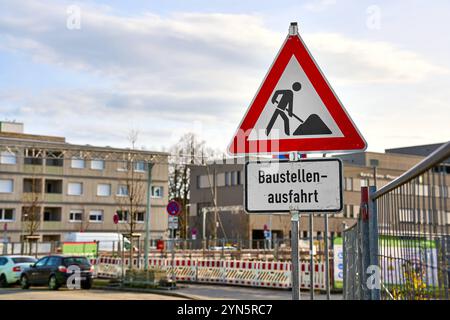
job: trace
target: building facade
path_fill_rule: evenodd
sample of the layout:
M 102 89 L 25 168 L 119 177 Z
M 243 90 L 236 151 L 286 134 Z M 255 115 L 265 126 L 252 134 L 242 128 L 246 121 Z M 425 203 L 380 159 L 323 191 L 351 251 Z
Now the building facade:
M 23 134 L 23 124 L 7 123 L 0 123 L 0 222 L 9 240 L 14 242 L 30 238 L 41 241 L 63 241 L 65 233 L 74 232 L 114 232 L 129 233 L 131 225 L 136 236 L 143 235 L 146 208 L 148 172 L 148 162 L 154 163 L 152 170 L 150 223 L 151 229 L 151 238 L 165 238 L 167 227 L 167 215 L 164 210 L 168 200 L 168 168 L 167 153 L 72 144 L 66 142 L 64 137 L 58 137 Z M 114 224 L 114 217 L 117 213 L 118 223 Z M 131 214 L 134 218 L 134 223 L 130 223 Z
M 217 224 L 217 238 L 241 239 L 250 243 L 254 240 L 264 240 L 264 230 L 271 230 L 274 237 L 286 240 L 290 240 L 290 216 L 286 214 L 246 214 L 243 208 L 244 198 L 244 166 L 242 162 L 238 163 L 213 164 L 191 167 L 190 216 L 190 226 L 198 231 L 198 236 L 203 238 L 203 228 L 206 233 L 206 238 L 213 238 Z M 375 185 L 380 188 L 396 178 L 422 160 L 424 156 L 407 154 L 364 152 L 345 155 L 337 155 L 343 162 L 343 186 L 344 204 L 342 212 L 329 215 L 329 236 L 340 236 L 344 225 L 350 226 L 355 223 L 359 213 L 361 200 L 361 187 Z M 324 235 L 324 221 L 323 216 L 315 215 L 313 231 L 313 236 L 319 238 Z M 300 238 L 309 237 L 309 217 L 304 213 L 300 219 Z M 218 224 L 215 223 L 214 196 L 214 190 L 217 190 Z M 204 219 L 203 211 L 207 212 Z

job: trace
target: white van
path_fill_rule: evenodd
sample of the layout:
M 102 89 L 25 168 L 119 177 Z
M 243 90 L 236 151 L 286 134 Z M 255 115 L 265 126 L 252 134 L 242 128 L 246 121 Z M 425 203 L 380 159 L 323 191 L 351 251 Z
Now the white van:
M 118 250 L 118 243 L 122 243 L 124 240 L 124 246 L 125 250 L 130 250 L 131 243 L 128 238 L 124 237 L 122 234 L 118 233 L 96 232 L 72 232 L 66 234 L 64 238 L 66 242 L 92 242 L 99 241 L 99 251 L 109 251 Z

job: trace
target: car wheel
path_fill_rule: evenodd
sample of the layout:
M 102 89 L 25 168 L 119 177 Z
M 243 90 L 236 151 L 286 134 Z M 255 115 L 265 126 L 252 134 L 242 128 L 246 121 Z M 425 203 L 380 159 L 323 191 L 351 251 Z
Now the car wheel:
M 52 275 L 49 280 L 48 285 L 48 286 L 50 290 L 58 290 L 59 288 L 59 286 L 55 275 Z
M 8 283 L 5 275 L 3 274 L 1 275 L 0 276 L 0 287 L 4 288 L 8 287 Z
M 30 285 L 29 281 L 26 275 L 22 275 L 20 280 L 20 284 L 22 289 L 29 289 Z

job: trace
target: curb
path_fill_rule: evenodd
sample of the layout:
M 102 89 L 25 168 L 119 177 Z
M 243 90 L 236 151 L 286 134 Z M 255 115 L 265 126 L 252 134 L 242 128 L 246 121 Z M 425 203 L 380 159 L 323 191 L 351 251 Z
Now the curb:
M 147 289 L 139 288 L 124 288 L 118 287 L 98 286 L 93 286 L 92 289 L 103 290 L 118 291 L 129 292 L 150 293 L 163 295 L 170 296 L 192 300 L 200 300 L 199 298 L 185 294 L 171 292 L 168 290 Z

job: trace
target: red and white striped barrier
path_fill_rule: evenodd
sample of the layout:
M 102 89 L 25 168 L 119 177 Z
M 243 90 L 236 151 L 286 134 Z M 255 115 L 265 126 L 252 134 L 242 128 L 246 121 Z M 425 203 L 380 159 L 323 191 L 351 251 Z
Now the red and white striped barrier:
M 170 279 L 173 269 L 178 282 L 190 282 L 211 283 L 273 288 L 281 288 L 286 289 L 291 288 L 291 262 L 285 262 L 250 261 L 238 260 L 206 260 L 174 259 L 172 268 L 172 260 L 169 258 L 149 258 L 149 266 L 152 268 L 165 271 Z M 122 271 L 120 258 L 115 258 L 101 257 L 94 263 L 96 271 L 98 277 L 115 278 L 120 277 Z M 325 290 L 326 286 L 325 281 L 325 264 L 317 261 L 314 265 L 315 269 L 314 278 L 314 288 L 321 290 Z M 300 266 L 300 287 L 305 289 L 310 287 L 310 274 L 309 261 L 301 261 Z M 142 259 L 138 262 L 135 257 L 132 262 L 134 266 L 142 268 L 144 264 Z M 130 260 L 125 258 L 124 263 L 125 269 L 129 264 Z

